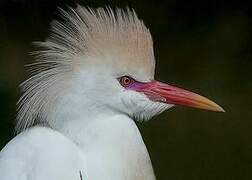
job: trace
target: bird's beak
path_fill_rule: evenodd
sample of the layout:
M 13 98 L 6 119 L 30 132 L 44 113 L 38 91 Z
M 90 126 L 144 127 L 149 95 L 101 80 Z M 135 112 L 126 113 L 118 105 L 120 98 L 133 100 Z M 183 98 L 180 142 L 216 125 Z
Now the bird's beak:
M 202 96 L 192 92 L 176 87 L 160 82 L 156 81 L 152 81 L 148 83 L 144 83 L 140 86 L 139 86 L 135 89 L 136 91 L 144 93 L 148 98 L 154 101 L 172 104 L 185 106 L 202 109 L 213 111 L 216 111 L 225 112 L 224 109 L 214 102 Z

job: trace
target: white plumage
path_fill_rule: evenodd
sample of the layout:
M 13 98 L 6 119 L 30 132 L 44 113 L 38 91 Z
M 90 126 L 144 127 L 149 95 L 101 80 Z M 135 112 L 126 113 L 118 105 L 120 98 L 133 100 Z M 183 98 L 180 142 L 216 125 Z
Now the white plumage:
M 148 120 L 153 116 L 160 113 L 176 104 L 189 106 L 216 111 L 224 111 L 221 107 L 208 99 L 191 92 L 155 81 L 154 77 L 155 63 L 152 44 L 152 39 L 149 31 L 137 17 L 134 11 L 118 9 L 114 13 L 110 8 L 104 9 L 100 8 L 95 10 L 78 6 L 76 10 L 70 8 L 68 12 L 61 10 L 62 21 L 52 21 L 52 33 L 46 41 L 35 43 L 40 46 L 40 50 L 34 53 L 38 59 L 32 66 L 33 76 L 26 80 L 22 85 L 23 94 L 18 103 L 18 113 L 16 130 L 21 133 L 6 145 L 0 154 L 0 180 L 155 180 L 150 158 L 138 129 L 133 120 Z
M 113 71 L 117 70 L 117 74 L 125 74 L 131 71 L 137 76 L 141 76 L 141 80 L 148 80 L 153 79 L 155 62 L 153 52 L 152 39 L 148 29 L 144 26 L 143 22 L 139 20 L 134 12 L 128 9 L 125 11 L 121 9 L 117 9 L 115 14 L 110 8 L 105 9 L 101 8 L 95 10 L 83 8 L 79 6 L 76 10 L 71 9 L 67 12 L 61 9 L 61 15 L 64 21 L 53 21 L 51 27 L 52 32 L 49 38 L 44 42 L 35 42 L 36 45 L 40 46 L 40 50 L 34 53 L 37 57 L 36 61 L 31 67 L 35 75 L 24 82 L 21 86 L 24 92 L 23 96 L 19 99 L 19 109 L 17 127 L 17 131 L 21 131 L 32 125 L 35 120 L 50 121 L 54 119 L 48 116 L 55 113 L 55 106 L 58 102 L 60 98 L 71 91 L 73 86 L 77 86 L 75 80 L 80 76 L 75 74 L 87 73 L 91 68 L 95 68 L 96 73 L 100 69 L 107 73 L 111 67 Z
M 53 130 L 49 128 L 41 127 L 34 127 L 28 131 L 24 131 L 11 141 L 8 144 L 1 152 L 0 159 L 0 176 L 1 180 L 55 180 L 59 179 L 65 180 L 72 179 L 81 180 L 80 175 L 85 179 L 87 179 L 86 172 L 86 160 L 81 150 L 70 140 L 58 132 Z

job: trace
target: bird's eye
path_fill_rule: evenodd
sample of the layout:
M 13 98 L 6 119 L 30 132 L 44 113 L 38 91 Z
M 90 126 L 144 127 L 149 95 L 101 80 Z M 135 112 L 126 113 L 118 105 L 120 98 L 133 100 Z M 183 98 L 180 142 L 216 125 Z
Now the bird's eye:
M 120 78 L 119 77 L 119 81 L 122 86 L 126 88 L 127 87 L 131 85 L 134 81 L 135 80 L 128 76 L 124 76 Z

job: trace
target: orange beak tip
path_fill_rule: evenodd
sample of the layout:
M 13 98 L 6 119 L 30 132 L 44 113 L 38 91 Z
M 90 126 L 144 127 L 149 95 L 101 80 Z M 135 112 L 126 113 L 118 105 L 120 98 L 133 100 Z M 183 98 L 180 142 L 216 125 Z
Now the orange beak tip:
M 226 112 L 221 106 L 217 105 L 216 112 L 224 112 L 222 113 Z

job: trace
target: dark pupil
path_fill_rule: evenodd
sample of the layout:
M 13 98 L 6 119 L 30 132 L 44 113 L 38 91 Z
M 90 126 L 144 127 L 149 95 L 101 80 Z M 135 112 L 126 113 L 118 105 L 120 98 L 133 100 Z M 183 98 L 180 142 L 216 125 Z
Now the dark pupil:
M 129 84 L 130 83 L 130 79 L 128 78 L 124 78 L 124 82 L 125 84 Z

